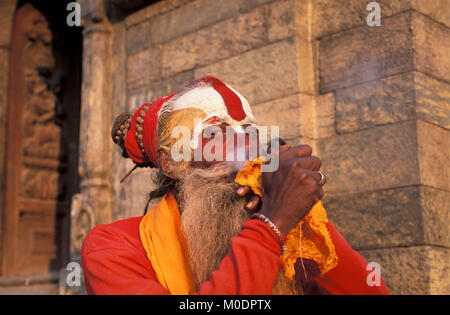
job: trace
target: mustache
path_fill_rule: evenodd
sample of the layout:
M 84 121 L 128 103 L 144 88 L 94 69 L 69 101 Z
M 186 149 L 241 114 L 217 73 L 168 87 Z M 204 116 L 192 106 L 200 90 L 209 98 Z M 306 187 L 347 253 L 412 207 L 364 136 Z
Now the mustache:
M 212 165 L 206 166 L 193 162 L 189 169 L 189 175 L 198 177 L 207 180 L 209 179 L 226 180 L 236 179 L 235 178 L 240 169 L 236 167 L 234 163 L 226 161 L 222 161 L 224 162 L 219 162 Z

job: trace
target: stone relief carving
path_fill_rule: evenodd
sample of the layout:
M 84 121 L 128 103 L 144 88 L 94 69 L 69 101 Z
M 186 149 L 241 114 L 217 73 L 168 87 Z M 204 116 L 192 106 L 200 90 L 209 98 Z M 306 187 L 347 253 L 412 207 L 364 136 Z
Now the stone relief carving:
M 71 220 L 73 224 L 71 231 L 71 249 L 72 255 L 76 256 L 80 255 L 81 251 L 82 243 L 86 235 L 92 228 L 95 224 L 95 217 L 94 212 L 91 205 L 87 203 L 82 203 L 82 194 L 77 194 L 72 198 L 71 211 Z
M 47 200 L 53 200 L 58 198 L 59 186 L 58 188 L 59 177 L 58 168 L 61 151 L 60 149 L 61 127 L 56 124 L 55 117 L 55 103 L 56 99 L 49 82 L 55 63 L 51 46 L 52 35 L 47 22 L 43 15 L 35 13 L 29 21 L 25 28 L 25 36 L 27 40 L 25 44 L 24 55 L 24 83 L 25 89 L 24 93 L 23 112 L 22 146 L 23 166 L 21 174 L 21 196 L 25 198 L 33 198 Z

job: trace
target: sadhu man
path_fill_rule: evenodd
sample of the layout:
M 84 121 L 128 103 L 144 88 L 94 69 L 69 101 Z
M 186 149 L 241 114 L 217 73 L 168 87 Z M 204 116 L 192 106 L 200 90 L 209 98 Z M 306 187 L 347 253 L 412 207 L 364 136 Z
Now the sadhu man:
M 149 194 L 151 198 L 162 197 L 161 201 L 143 216 L 131 218 L 95 227 L 84 240 L 82 257 L 87 294 L 364 294 L 389 294 L 383 279 L 374 284 L 369 281 L 371 269 L 365 260 L 355 252 L 327 219 L 323 208 L 315 209 L 323 195 L 324 176 L 320 171 L 321 161 L 313 155 L 309 146 L 282 146 L 278 152 L 272 152 L 278 161 L 277 167 L 261 174 L 261 194 L 256 194 L 251 184 L 236 185 L 237 172 L 236 165 L 228 154 L 243 151 L 246 158 L 251 145 L 247 134 L 244 142 L 230 141 L 245 128 L 257 125 L 248 101 L 232 87 L 212 76 L 205 76 L 190 83 L 176 93 L 141 106 L 134 114 L 122 114 L 115 121 L 112 132 L 113 141 L 123 149 L 123 155 L 133 160 L 137 166 L 157 168 L 156 189 Z M 212 126 L 224 131 L 218 142 L 214 135 L 204 133 Z M 188 138 L 188 146 L 179 145 L 180 134 Z M 216 141 L 217 149 L 211 149 L 211 141 Z M 189 131 L 188 136 L 179 130 Z M 315 221 L 312 212 L 320 219 Z M 297 227 L 304 221 L 303 228 Z M 179 157 L 181 150 L 184 158 Z

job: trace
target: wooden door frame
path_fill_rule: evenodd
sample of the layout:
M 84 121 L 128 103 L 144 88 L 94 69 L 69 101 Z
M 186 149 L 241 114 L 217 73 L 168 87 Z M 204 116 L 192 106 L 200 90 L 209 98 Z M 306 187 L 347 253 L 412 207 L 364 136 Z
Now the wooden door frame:
M 12 31 L 9 63 L 10 67 L 8 77 L 8 90 L 6 132 L 5 143 L 4 199 L 3 206 L 2 249 L 2 263 L 1 276 L 7 276 L 14 275 L 17 260 L 18 236 L 18 199 L 20 188 L 20 175 L 22 160 L 21 148 L 22 128 L 22 115 L 24 79 L 23 75 L 14 75 L 17 73 L 23 73 L 23 67 L 22 52 L 24 48 L 25 40 L 25 36 L 23 31 L 24 22 L 31 12 L 27 5 L 18 9 L 15 13 Z

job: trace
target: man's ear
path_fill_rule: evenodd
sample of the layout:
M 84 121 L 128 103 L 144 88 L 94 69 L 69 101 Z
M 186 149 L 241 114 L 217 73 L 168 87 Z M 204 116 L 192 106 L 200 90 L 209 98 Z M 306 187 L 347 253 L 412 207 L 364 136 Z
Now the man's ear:
M 170 170 L 170 165 L 171 161 L 170 154 L 170 150 L 168 147 L 164 146 L 160 146 L 158 150 L 159 152 L 159 159 L 160 167 L 164 174 L 169 177 L 172 178 L 172 177 L 169 170 Z

